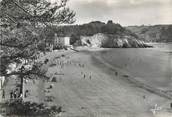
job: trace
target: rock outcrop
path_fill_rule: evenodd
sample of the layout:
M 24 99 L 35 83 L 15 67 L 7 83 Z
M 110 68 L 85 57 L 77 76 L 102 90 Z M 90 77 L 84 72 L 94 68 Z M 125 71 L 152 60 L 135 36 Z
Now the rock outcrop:
M 144 43 L 144 41 L 138 40 L 134 37 L 132 36 L 118 36 L 107 34 L 97 33 L 99 34 L 96 34 L 92 36 L 81 36 L 79 41 L 75 44 L 77 45 L 84 46 L 95 47 L 112 48 L 139 48 L 152 47 Z
M 147 45 L 136 35 L 136 34 L 129 30 L 117 23 L 113 23 L 113 22 L 114 21 L 110 20 L 106 23 L 98 21 L 94 21 L 86 24 L 80 25 L 67 26 L 63 26 L 56 31 L 58 35 L 69 36 L 71 37 L 70 43 L 73 45 L 79 46 L 84 45 L 94 47 L 114 48 L 122 47 L 129 48 L 134 47 L 132 48 L 147 47 L 151 47 Z

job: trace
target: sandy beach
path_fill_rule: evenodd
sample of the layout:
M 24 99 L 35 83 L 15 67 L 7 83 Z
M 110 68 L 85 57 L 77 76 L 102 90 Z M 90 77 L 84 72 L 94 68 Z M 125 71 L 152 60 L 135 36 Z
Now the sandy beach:
M 143 54 L 138 52 L 137 57 L 133 56 L 133 59 L 128 53 L 131 49 L 123 50 L 125 49 L 117 49 L 113 50 L 105 49 L 91 49 L 85 48 L 80 50 L 79 48 L 80 52 L 70 51 L 56 51 L 49 53 L 41 59 L 42 61 L 48 58 L 49 62 L 43 68 L 47 70 L 47 74 L 50 78 L 50 81 L 42 80 L 28 81 L 24 88 L 28 90 L 30 95 L 24 101 L 31 101 L 40 103 L 44 103 L 47 105 L 56 105 L 62 107 L 63 113 L 59 116 L 64 117 L 171 117 L 172 115 L 168 112 L 170 103 L 171 100 L 166 96 L 158 92 L 152 92 L 153 89 L 148 90 L 144 87 L 141 87 L 136 84 L 141 82 L 148 85 L 153 84 L 149 81 L 147 82 L 148 79 L 135 79 L 140 82 L 131 82 L 130 79 L 134 78 L 142 72 L 137 72 L 145 69 L 145 78 L 146 78 L 148 71 L 147 67 L 148 63 L 147 64 L 143 63 L 144 59 Z M 138 66 L 141 62 L 143 64 L 143 68 Z M 132 50 L 133 54 L 131 55 L 135 55 L 136 51 Z M 130 57 L 129 63 L 126 56 Z M 129 65 L 131 69 L 127 69 Z M 155 85 L 150 85 L 152 86 L 147 88 L 153 87 Z M 156 73 L 156 70 L 151 72 Z M 133 63 L 129 64 L 131 60 Z M 127 67 L 125 62 L 125 61 L 127 62 Z M 134 73 L 134 67 L 136 71 Z M 53 86 L 50 88 L 48 87 Z
M 48 70 L 47 74 L 52 78 L 56 78 L 56 82 L 45 82 L 44 89 L 42 85 L 36 85 L 42 90 L 46 90 L 49 86 L 53 84 L 53 88 L 49 90 L 51 92 L 45 92 L 45 97 L 41 97 L 40 99 L 46 98 L 48 96 L 52 96 L 53 100 L 49 102 L 44 102 L 50 105 L 56 105 L 61 106 L 65 112 L 62 113 L 62 117 L 116 117 L 169 117 L 172 115 L 168 115 L 164 116 L 166 111 L 169 107 L 170 99 L 162 95 L 159 95 L 136 85 L 126 79 L 128 77 L 132 78 L 129 73 L 125 68 L 125 63 L 120 63 L 119 59 L 120 57 L 121 61 L 127 61 L 124 55 L 118 53 L 128 54 L 123 49 L 119 49 L 114 50 L 113 56 L 118 55 L 118 58 L 113 58 L 107 54 L 113 50 L 103 49 L 85 49 L 79 52 L 70 52 L 66 54 L 63 54 L 63 57 L 57 57 L 61 54 L 55 54 L 59 52 L 49 53 L 54 56 L 49 56 Z M 137 65 L 141 61 L 137 58 L 135 59 L 133 58 L 135 68 L 140 70 Z M 156 110 L 157 107 L 161 108 L 161 111 L 155 111 L 155 115 L 153 114 L 153 110 Z M 133 63 L 128 65 L 131 67 L 131 71 L 135 71 L 132 68 Z M 113 65 L 115 64 L 124 65 L 123 67 Z M 137 79 L 146 83 L 147 79 L 145 80 Z M 148 66 L 144 66 L 145 70 L 147 70 L 146 67 Z M 112 62 L 107 60 L 114 60 Z M 110 62 L 111 67 L 108 66 Z M 55 75 L 57 74 L 63 74 L 61 75 Z M 137 74 L 137 70 L 135 73 Z M 135 52 L 132 53 L 135 54 Z M 111 57 L 111 59 L 108 58 Z

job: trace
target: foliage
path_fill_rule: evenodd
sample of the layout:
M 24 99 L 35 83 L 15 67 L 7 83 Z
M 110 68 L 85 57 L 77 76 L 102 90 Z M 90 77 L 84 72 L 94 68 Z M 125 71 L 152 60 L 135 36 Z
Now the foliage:
M 157 42 L 172 42 L 172 25 L 159 25 L 147 26 L 141 25 L 143 26 L 130 26 L 126 28 L 130 30 L 134 33 L 140 38 L 146 41 Z
M 78 40 L 80 39 L 80 36 L 91 36 L 95 34 L 100 33 L 116 35 L 129 35 L 133 36 L 137 38 L 137 36 L 130 31 L 126 29 L 119 24 L 117 23 L 113 23 L 111 20 L 106 23 L 105 23 L 98 21 L 94 21 L 87 24 L 79 25 L 75 25 L 63 26 L 55 27 L 53 28 L 54 32 L 55 32 L 60 36 L 70 36 L 71 38 L 71 44 L 73 44 Z
M 26 78 L 34 79 L 35 78 L 47 78 L 45 70 L 41 68 L 43 64 L 37 61 L 41 52 L 45 52 L 47 43 L 52 43 L 48 39 L 52 37 L 53 33 L 49 33 L 52 29 L 52 25 L 56 25 L 67 23 L 72 23 L 76 20 L 74 20 L 75 13 L 66 7 L 67 0 L 59 0 L 55 3 L 52 3 L 47 0 L 0 0 L 0 76 L 9 77 L 13 75 L 19 76 L 17 77 L 21 79 L 20 92 L 22 94 L 23 86 L 23 79 Z M 44 105 L 41 105 L 34 103 L 18 101 L 8 102 L 4 105 L 11 110 L 14 110 L 9 114 L 23 115 L 27 114 L 38 115 L 48 115 L 52 113 L 57 112 L 57 107 L 45 108 Z
M 12 101 L 6 102 L 7 103 L 1 105 L 1 108 L 5 108 L 6 112 L 6 115 L 11 116 L 12 114 L 12 116 L 16 115 L 23 116 L 35 116 L 48 117 L 52 117 L 61 112 L 62 110 L 58 108 L 62 108 L 60 107 L 55 106 L 47 107 L 45 104 L 41 103 L 40 104 L 32 102 L 23 102 L 20 100 L 14 100 L 16 101 Z
M 73 23 L 75 14 L 74 12 L 69 10 L 66 6 L 67 0 L 60 0 L 56 3 L 52 3 L 47 0 L 0 0 L 0 30 L 1 28 L 0 36 L 0 49 L 1 47 L 0 54 L 0 76 L 11 77 L 9 76 L 15 75 L 19 78 L 21 82 L 20 89 L 20 95 L 23 91 L 23 79 L 26 78 L 34 79 L 35 78 L 48 78 L 45 74 L 46 72 L 42 67 L 43 64 L 37 61 L 39 54 L 46 51 L 47 37 L 46 32 L 51 32 L 51 26 L 54 25 L 66 23 Z
M 70 9 L 65 7 L 67 2 L 67 0 L 59 0 L 58 2 L 54 3 L 52 3 L 47 0 L 2 0 L 1 3 L 1 11 L 2 11 L 0 15 L 3 19 L 4 21 L 7 18 L 13 22 L 15 22 L 19 21 L 20 23 L 26 21 L 28 21 L 34 25 L 42 23 L 49 25 L 47 24 L 57 23 L 55 24 L 66 23 L 72 23 L 76 20 L 73 19 L 75 15 L 73 11 L 70 11 Z
M 75 13 L 68 8 L 66 6 L 67 0 L 60 0 L 56 3 L 52 3 L 46 0 L 1 0 L 0 3 L 0 26 L 1 30 L 0 37 L 0 44 L 1 48 L 0 57 L 1 60 L 0 65 L 0 75 L 2 76 L 19 75 L 23 75 L 23 76 L 31 74 L 32 75 L 38 75 L 43 74 L 38 72 L 36 73 L 33 71 L 38 71 L 40 70 L 35 70 L 29 69 L 28 71 L 25 67 L 26 65 L 35 64 L 36 60 L 39 56 L 40 51 L 45 51 L 44 47 L 45 47 L 47 42 L 46 38 L 50 36 L 47 30 L 51 30 L 50 26 L 54 25 L 66 23 L 72 23 L 76 20 L 74 20 Z M 8 70 L 10 64 L 16 64 L 19 66 L 20 63 L 20 68 L 22 67 L 25 69 L 18 69 L 18 71 L 13 71 L 9 73 L 7 72 L 7 68 Z

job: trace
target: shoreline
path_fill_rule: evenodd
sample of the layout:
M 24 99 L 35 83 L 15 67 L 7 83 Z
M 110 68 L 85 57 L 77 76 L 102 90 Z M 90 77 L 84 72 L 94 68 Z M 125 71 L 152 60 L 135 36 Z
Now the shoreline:
M 167 93 L 167 92 L 156 88 L 146 84 L 144 82 L 140 81 L 130 74 L 124 70 L 113 66 L 114 65 L 111 65 L 100 57 L 98 56 L 94 56 L 94 59 L 98 60 L 99 62 L 103 64 L 111 70 L 113 71 L 117 71 L 121 73 L 122 74 L 127 75 L 127 77 L 124 77 L 124 75 L 122 80 L 126 80 L 135 85 L 139 88 L 143 89 L 155 94 L 170 100 L 172 100 L 172 94 Z
M 65 56 L 59 58 L 59 53 L 55 51 L 49 54 L 49 62 L 47 66 L 48 68 L 48 73 L 52 78 L 54 77 L 56 78 L 56 82 L 52 82 L 51 78 L 50 81 L 44 83 L 44 87 L 37 82 L 35 84 L 30 83 L 40 89 L 33 91 L 33 87 L 28 84 L 32 95 L 27 99 L 38 101 L 38 103 L 43 101 L 45 96 L 52 96 L 53 98 L 52 102 L 48 102 L 44 101 L 48 106 L 56 105 L 61 106 L 65 112 L 62 113 L 62 117 L 66 117 L 81 116 L 86 117 L 90 116 L 93 117 L 104 116 L 113 117 L 117 115 L 119 117 L 129 116 L 130 117 L 160 117 L 152 114 L 154 113 L 150 110 L 154 108 L 155 104 L 163 108 L 163 113 L 165 109 L 169 109 L 170 99 L 162 94 L 161 96 L 144 89 L 143 87 L 137 87 L 134 83 L 130 82 L 130 78 L 124 77 L 124 75 L 130 75 L 119 69 L 110 65 L 99 58 L 100 57 L 99 53 L 105 50 L 110 50 L 108 49 L 95 49 L 90 49 L 91 51 L 84 49 L 79 52 L 67 51 L 60 53 Z M 53 84 L 53 88 L 49 92 L 44 92 L 51 84 Z M 55 73 L 60 73 L 65 73 L 61 76 L 55 75 Z M 114 70 L 119 72 L 117 77 L 115 74 Z M 38 94 L 42 93 L 46 93 L 41 95 Z M 46 58 L 47 57 L 43 57 L 42 60 Z M 135 82 L 139 85 L 141 84 Z M 43 83 L 41 80 L 41 84 Z
M 116 71 L 116 70 L 121 72 L 123 74 L 128 74 L 126 75 L 130 77 L 125 77 L 124 81 L 125 80 L 129 80 L 128 81 L 134 84 L 138 87 L 142 88 L 148 91 L 158 95 L 166 98 L 172 100 L 172 93 L 170 89 L 171 89 L 171 85 L 166 87 L 157 87 L 156 85 L 150 86 L 152 85 L 148 83 L 148 84 L 142 79 L 145 79 L 137 76 L 133 76 L 133 73 L 131 73 L 128 71 L 124 69 L 119 66 L 114 65 L 110 62 L 105 59 L 107 59 L 105 55 L 105 58 L 100 54 L 105 53 L 112 52 L 110 51 L 114 49 L 113 47 L 113 49 L 105 48 L 90 48 L 86 47 L 79 50 L 82 52 L 88 53 L 92 55 L 94 59 L 96 59 L 101 62 L 101 63 L 106 65 L 106 66 L 110 68 L 110 70 Z M 121 47 L 120 49 L 122 49 Z
M 169 91 L 172 87 L 172 82 L 171 80 L 172 76 L 171 72 L 172 68 L 172 56 L 171 54 L 166 52 L 167 51 L 163 51 L 148 49 L 105 49 L 105 50 L 97 52 L 100 57 L 105 61 L 113 66 L 121 69 L 129 74 L 133 76 L 137 79 L 144 82 L 149 85 L 153 86 L 157 88 L 165 91 Z

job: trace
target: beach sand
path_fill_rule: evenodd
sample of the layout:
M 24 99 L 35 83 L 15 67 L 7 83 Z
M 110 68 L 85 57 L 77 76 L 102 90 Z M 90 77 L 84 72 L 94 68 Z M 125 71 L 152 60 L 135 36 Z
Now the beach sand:
M 97 52 L 89 51 L 76 52 L 65 56 L 59 59 L 55 59 L 50 57 L 51 59 L 49 64 L 57 64 L 48 68 L 48 74 L 60 73 L 65 75 L 59 75 L 51 76 L 56 78 L 57 82 L 53 83 L 52 82 L 48 83 L 46 87 L 50 84 L 53 84 L 53 88 L 52 88 L 50 93 L 45 95 L 50 95 L 54 97 L 53 102 L 46 103 L 50 105 L 56 104 L 54 105 L 62 106 L 62 108 L 65 112 L 61 116 L 68 117 L 116 117 L 114 116 L 121 117 L 155 117 L 159 115 L 153 115 L 152 111 L 156 109 L 155 105 L 162 108 L 161 111 L 164 109 L 169 108 L 169 104 L 170 100 L 165 97 L 152 93 L 142 88 L 137 87 L 136 85 L 125 79 L 126 75 L 125 69 L 121 71 L 122 70 L 114 66 L 112 70 L 105 62 L 97 58 L 102 57 L 102 50 Z
M 35 102 L 36 101 L 40 102 L 44 101 L 48 105 L 54 105 L 61 106 L 63 111 L 64 111 L 61 115 L 61 117 L 171 117 L 171 114 L 164 111 L 169 108 L 170 102 L 171 100 L 164 96 L 153 93 L 143 87 L 139 87 L 126 78 L 130 78 L 134 77 L 129 75 L 127 70 L 114 65 L 120 61 L 114 59 L 111 63 L 105 59 L 105 55 L 109 59 L 108 53 L 103 50 L 93 49 L 93 51 L 87 49 L 80 52 L 67 52 L 63 57 L 55 52 L 50 53 L 48 56 L 44 57 L 44 59 L 48 57 L 49 61 L 47 67 L 48 65 L 48 70 L 47 75 L 51 77 L 51 81 L 54 77 L 57 82 L 43 82 L 38 80 L 38 83 L 33 84 L 37 90 L 32 91 L 33 86 L 25 87 L 26 88 L 30 88 L 31 92 L 31 96 L 36 96 Z M 49 102 L 45 101 L 47 96 L 52 96 L 53 100 Z M 47 88 L 51 85 L 54 86 L 50 89 Z M 41 91 L 45 94 L 39 95 Z M 32 102 L 34 98 L 30 98 Z M 104 55 L 101 55 L 103 51 Z M 119 63 L 119 64 L 123 65 L 123 63 Z M 44 92 L 48 90 L 50 92 Z M 167 116 L 161 116 L 165 114 Z M 124 60 L 121 58 L 122 62 Z M 118 51 L 116 54 L 118 55 Z

